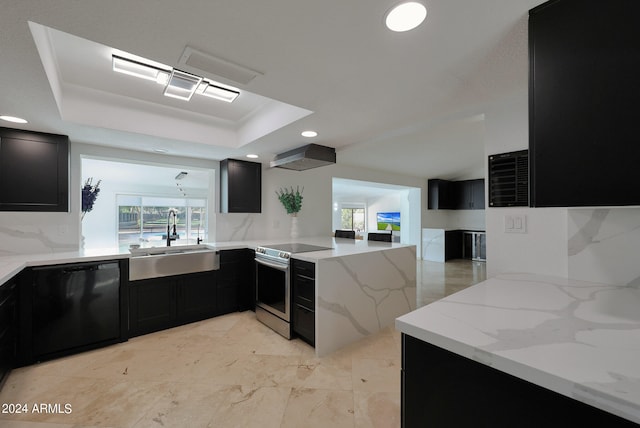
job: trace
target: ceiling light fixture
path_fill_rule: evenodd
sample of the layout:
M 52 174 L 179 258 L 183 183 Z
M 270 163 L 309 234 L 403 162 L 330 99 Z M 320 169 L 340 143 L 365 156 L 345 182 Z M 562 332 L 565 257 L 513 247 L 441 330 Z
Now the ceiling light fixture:
M 248 158 L 255 159 L 259 157 L 257 154 L 247 154 L 246 157 Z
M 163 154 L 169 153 L 167 149 L 159 148 L 152 148 L 151 150 L 156 153 Z
M 24 124 L 28 123 L 28 121 L 22 118 L 13 116 L 4 115 L 0 115 L 0 119 L 6 121 L 16 123 Z
M 154 81 L 165 86 L 164 95 L 170 97 L 189 101 L 194 93 L 230 103 L 234 101 L 240 94 L 239 90 L 208 80 L 206 80 L 199 76 L 169 67 L 162 68 L 122 57 L 114 54 L 112 58 L 113 71 L 148 80 Z
M 410 1 L 408 2 L 401 2 L 388 11 L 385 17 L 385 25 L 391 30 L 397 32 L 404 32 L 415 28 L 421 24 L 425 19 L 427 15 L 427 10 L 424 4 L 414 1 Z
M 301 134 L 303 137 L 310 138 L 316 137 L 319 134 L 315 131 L 309 130 L 305 131 L 304 130 Z
M 116 55 L 112 55 L 112 63 L 113 71 L 144 79 L 154 81 L 161 84 L 167 84 L 171 70 L 164 70 L 159 68 L 121 57 Z
M 169 81 L 164 91 L 164 95 L 170 97 L 179 99 L 189 101 L 202 81 L 202 77 L 201 77 L 175 69 L 173 69 L 169 78 Z
M 175 176 L 175 180 L 181 180 L 187 176 L 188 174 L 187 172 L 183 171 L 182 171 Z
M 199 86 L 197 92 L 200 95 L 206 96 L 230 103 L 234 101 L 239 95 L 239 91 L 213 84 L 207 81 L 203 81 Z

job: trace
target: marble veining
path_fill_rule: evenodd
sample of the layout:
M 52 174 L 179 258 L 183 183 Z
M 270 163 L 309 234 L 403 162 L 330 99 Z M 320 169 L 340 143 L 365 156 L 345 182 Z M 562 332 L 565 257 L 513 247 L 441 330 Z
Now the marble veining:
M 637 287 L 640 287 L 640 266 L 637 262 L 637 253 L 640 246 L 640 208 L 631 207 L 587 209 L 568 209 L 567 225 L 568 239 L 567 247 L 568 261 L 568 277 L 574 279 Z
M 525 274 L 503 274 L 445 298 L 397 319 L 396 326 L 403 332 L 495 368 L 636 422 L 640 422 L 640 309 L 640 290 L 635 288 Z
M 67 243 L 57 241 L 50 237 L 41 227 L 30 227 L 24 230 L 19 230 L 15 227 L 10 228 L 4 227 L 0 227 L 0 236 L 2 236 L 2 246 L 0 249 L 0 254 L 5 256 L 17 254 L 33 253 L 34 251 L 45 252 L 57 252 L 74 250 L 78 248 L 78 244 Z
M 316 269 L 316 352 L 318 356 L 326 355 L 345 345 L 393 324 L 395 318 L 416 308 L 416 255 L 414 246 L 390 248 L 380 247 L 378 251 L 317 260 Z

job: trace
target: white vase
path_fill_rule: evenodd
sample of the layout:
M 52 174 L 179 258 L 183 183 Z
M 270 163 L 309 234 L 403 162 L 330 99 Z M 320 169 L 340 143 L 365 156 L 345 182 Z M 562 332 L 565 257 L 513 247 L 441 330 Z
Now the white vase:
M 297 213 L 293 213 L 292 215 L 291 213 L 291 225 L 290 236 L 293 240 L 294 239 L 298 238 L 299 234 L 298 227 L 298 222 Z

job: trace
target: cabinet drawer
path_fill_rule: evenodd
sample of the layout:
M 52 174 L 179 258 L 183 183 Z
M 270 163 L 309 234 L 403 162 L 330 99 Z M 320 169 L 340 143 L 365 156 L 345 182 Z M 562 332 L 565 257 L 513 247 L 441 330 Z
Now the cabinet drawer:
M 294 322 L 293 327 L 294 332 L 298 334 L 303 339 L 312 345 L 315 343 L 315 312 L 305 307 L 295 303 L 293 311 Z
M 295 280 L 295 289 L 294 294 L 296 302 L 308 307 L 313 308 L 315 307 L 315 280 L 309 278 L 304 276 L 296 275 Z
M 293 271 L 294 275 L 299 276 L 305 276 L 312 279 L 315 278 L 315 263 L 298 260 L 293 260 Z

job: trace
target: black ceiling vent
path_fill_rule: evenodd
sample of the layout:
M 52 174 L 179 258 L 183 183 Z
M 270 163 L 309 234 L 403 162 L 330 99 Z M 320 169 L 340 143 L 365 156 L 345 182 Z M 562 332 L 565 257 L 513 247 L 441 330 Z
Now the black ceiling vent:
M 310 144 L 283 153 L 276 156 L 270 164 L 271 167 L 275 167 L 300 171 L 336 163 L 336 156 L 335 149 L 330 147 L 314 144 Z

